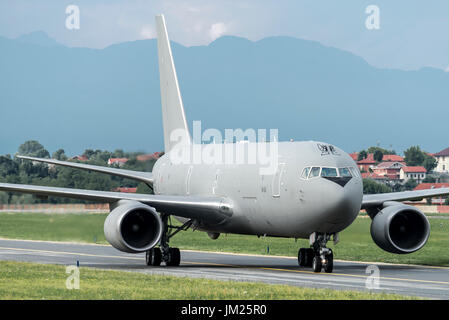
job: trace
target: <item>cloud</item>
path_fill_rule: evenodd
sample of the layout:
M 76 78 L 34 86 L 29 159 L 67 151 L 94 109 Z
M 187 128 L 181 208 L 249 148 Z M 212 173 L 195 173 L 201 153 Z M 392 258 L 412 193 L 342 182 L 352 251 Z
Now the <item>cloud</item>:
M 224 34 L 227 30 L 227 27 L 223 22 L 213 23 L 209 31 L 209 35 L 212 40 L 212 41 L 218 38 Z
M 444 70 L 447 72 L 449 72 L 449 66 Z
M 151 39 L 156 37 L 156 33 L 154 29 L 150 26 L 146 25 L 142 27 L 140 31 L 140 36 L 144 39 Z

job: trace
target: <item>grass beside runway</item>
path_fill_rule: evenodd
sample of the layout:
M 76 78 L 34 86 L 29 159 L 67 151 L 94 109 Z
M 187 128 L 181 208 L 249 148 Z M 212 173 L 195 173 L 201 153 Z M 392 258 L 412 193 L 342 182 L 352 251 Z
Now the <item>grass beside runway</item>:
M 67 289 L 66 284 L 68 275 L 65 266 L 49 265 L 31 263 L 0 261 L 0 299 L 106 299 L 161 299 L 165 300 L 188 299 L 233 299 L 250 300 L 265 299 L 273 300 L 300 299 L 336 299 L 340 300 L 369 299 L 413 299 L 411 298 L 392 294 L 305 288 L 283 285 L 275 285 L 255 283 L 201 279 L 182 278 L 170 276 L 152 275 L 119 271 L 102 270 L 90 268 L 80 267 L 79 278 L 79 289 Z
M 330 246 L 334 251 L 335 258 L 346 260 L 428 265 L 439 266 L 449 266 L 449 219 L 433 217 L 430 221 L 431 227 L 431 234 L 427 245 L 417 252 L 406 255 L 390 254 L 377 247 L 372 240 L 370 234 L 370 218 L 359 217 L 351 226 L 340 234 L 340 243 L 335 246 L 329 241 Z M 52 214 L 30 213 L 0 213 L 0 237 L 5 238 L 62 241 L 69 241 L 107 244 L 103 232 L 103 225 L 106 214 Z M 203 232 L 189 230 L 180 233 L 173 238 L 170 244 L 175 247 L 186 249 L 242 253 L 296 256 L 299 247 L 308 247 L 308 241 L 277 238 L 258 238 L 254 236 L 232 235 L 222 235 L 216 240 L 212 240 Z

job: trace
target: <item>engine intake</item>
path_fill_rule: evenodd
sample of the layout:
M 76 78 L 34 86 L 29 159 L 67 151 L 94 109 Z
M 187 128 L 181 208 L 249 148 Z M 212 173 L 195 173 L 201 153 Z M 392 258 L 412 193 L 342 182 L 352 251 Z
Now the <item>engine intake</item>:
M 113 209 L 106 219 L 104 225 L 104 231 L 106 239 L 112 246 L 121 251 L 133 253 L 144 252 L 154 247 L 160 240 L 162 232 L 162 223 L 160 218 L 155 209 L 139 202 L 131 201 L 126 202 Z
M 411 253 L 416 251 L 423 247 L 427 241 L 430 234 L 430 225 L 425 215 L 419 210 L 412 206 L 400 204 L 387 206 L 374 217 L 371 226 L 371 235 L 375 243 L 384 250 L 392 253 L 403 254 Z

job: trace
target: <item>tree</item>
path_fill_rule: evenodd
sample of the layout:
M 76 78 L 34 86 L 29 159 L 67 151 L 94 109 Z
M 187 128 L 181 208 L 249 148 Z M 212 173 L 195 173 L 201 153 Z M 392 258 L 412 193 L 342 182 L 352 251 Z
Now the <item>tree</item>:
M 436 167 L 438 163 L 436 159 L 433 157 L 425 153 L 425 155 L 424 153 L 425 158 L 422 164 L 426 169 L 428 174 L 430 172 Z
M 404 155 L 405 155 L 404 159 L 408 167 L 409 166 L 422 166 L 425 159 L 426 154 L 422 151 L 421 150 L 419 146 L 413 146 L 404 151 Z
M 18 153 L 20 155 L 24 155 L 42 158 L 49 158 L 50 156 L 49 152 L 37 141 L 33 140 L 29 140 L 31 141 L 26 141 L 26 142 L 19 146 Z
M 67 160 L 67 155 L 66 157 L 65 152 L 63 149 L 59 149 L 53 153 L 52 156 L 53 159 L 60 160 L 64 161 Z
M 358 157 L 358 161 L 362 160 L 367 158 L 367 152 L 364 150 L 363 150 L 359 152 Z
M 405 182 L 402 189 L 405 191 L 409 191 L 414 189 L 417 185 L 417 182 L 415 180 L 411 179 L 407 180 L 407 182 Z
M 373 153 L 373 154 L 377 151 L 379 151 L 384 155 L 396 154 L 397 153 L 393 150 L 389 150 L 379 147 L 375 146 L 371 146 L 373 147 L 368 148 L 367 152 L 369 153 Z
M 385 193 L 392 192 L 392 189 L 384 184 L 378 183 L 371 179 L 363 179 L 363 193 L 366 194 L 372 194 Z
M 374 160 L 378 162 L 381 162 L 384 154 L 383 155 L 382 151 L 378 150 L 376 150 L 373 155 Z
M 436 178 L 435 178 L 431 176 L 427 175 L 426 178 L 425 178 L 421 181 L 424 183 L 434 183 L 436 182 Z

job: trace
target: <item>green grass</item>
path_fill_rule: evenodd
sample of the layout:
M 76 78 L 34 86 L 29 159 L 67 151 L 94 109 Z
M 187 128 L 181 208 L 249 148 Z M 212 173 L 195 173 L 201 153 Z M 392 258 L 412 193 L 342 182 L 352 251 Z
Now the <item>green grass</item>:
M 274 285 L 255 283 L 183 278 L 170 276 L 152 275 L 119 271 L 111 271 L 80 267 L 80 288 L 70 290 L 66 288 L 66 280 L 68 276 L 65 266 L 48 265 L 19 262 L 12 262 L 0 261 L 0 299 L 161 299 L 165 300 L 186 299 L 304 299 L 360 299 L 412 299 L 408 297 L 391 294 L 321 289 L 302 288 L 284 285 Z
M 377 247 L 372 240 L 370 234 L 370 218 L 359 217 L 351 226 L 340 234 L 340 243 L 335 246 L 329 241 L 329 246 L 333 248 L 336 259 L 364 261 L 443 266 L 449 266 L 449 219 L 443 219 L 435 218 L 429 219 L 431 226 L 431 234 L 428 242 L 425 247 L 414 253 L 406 255 L 390 254 Z M 62 241 L 67 241 L 107 243 L 103 233 L 103 225 L 106 214 L 51 214 L 29 213 L 16 213 L 10 214 L 0 213 L 0 237 L 7 238 Z M 267 254 L 268 246 L 270 255 L 296 256 L 299 247 L 308 247 L 308 241 L 277 238 L 258 238 L 254 236 L 232 235 L 221 235 L 219 239 L 213 241 L 203 232 L 189 230 L 180 233 L 173 238 L 170 245 L 185 249 L 258 254 Z

